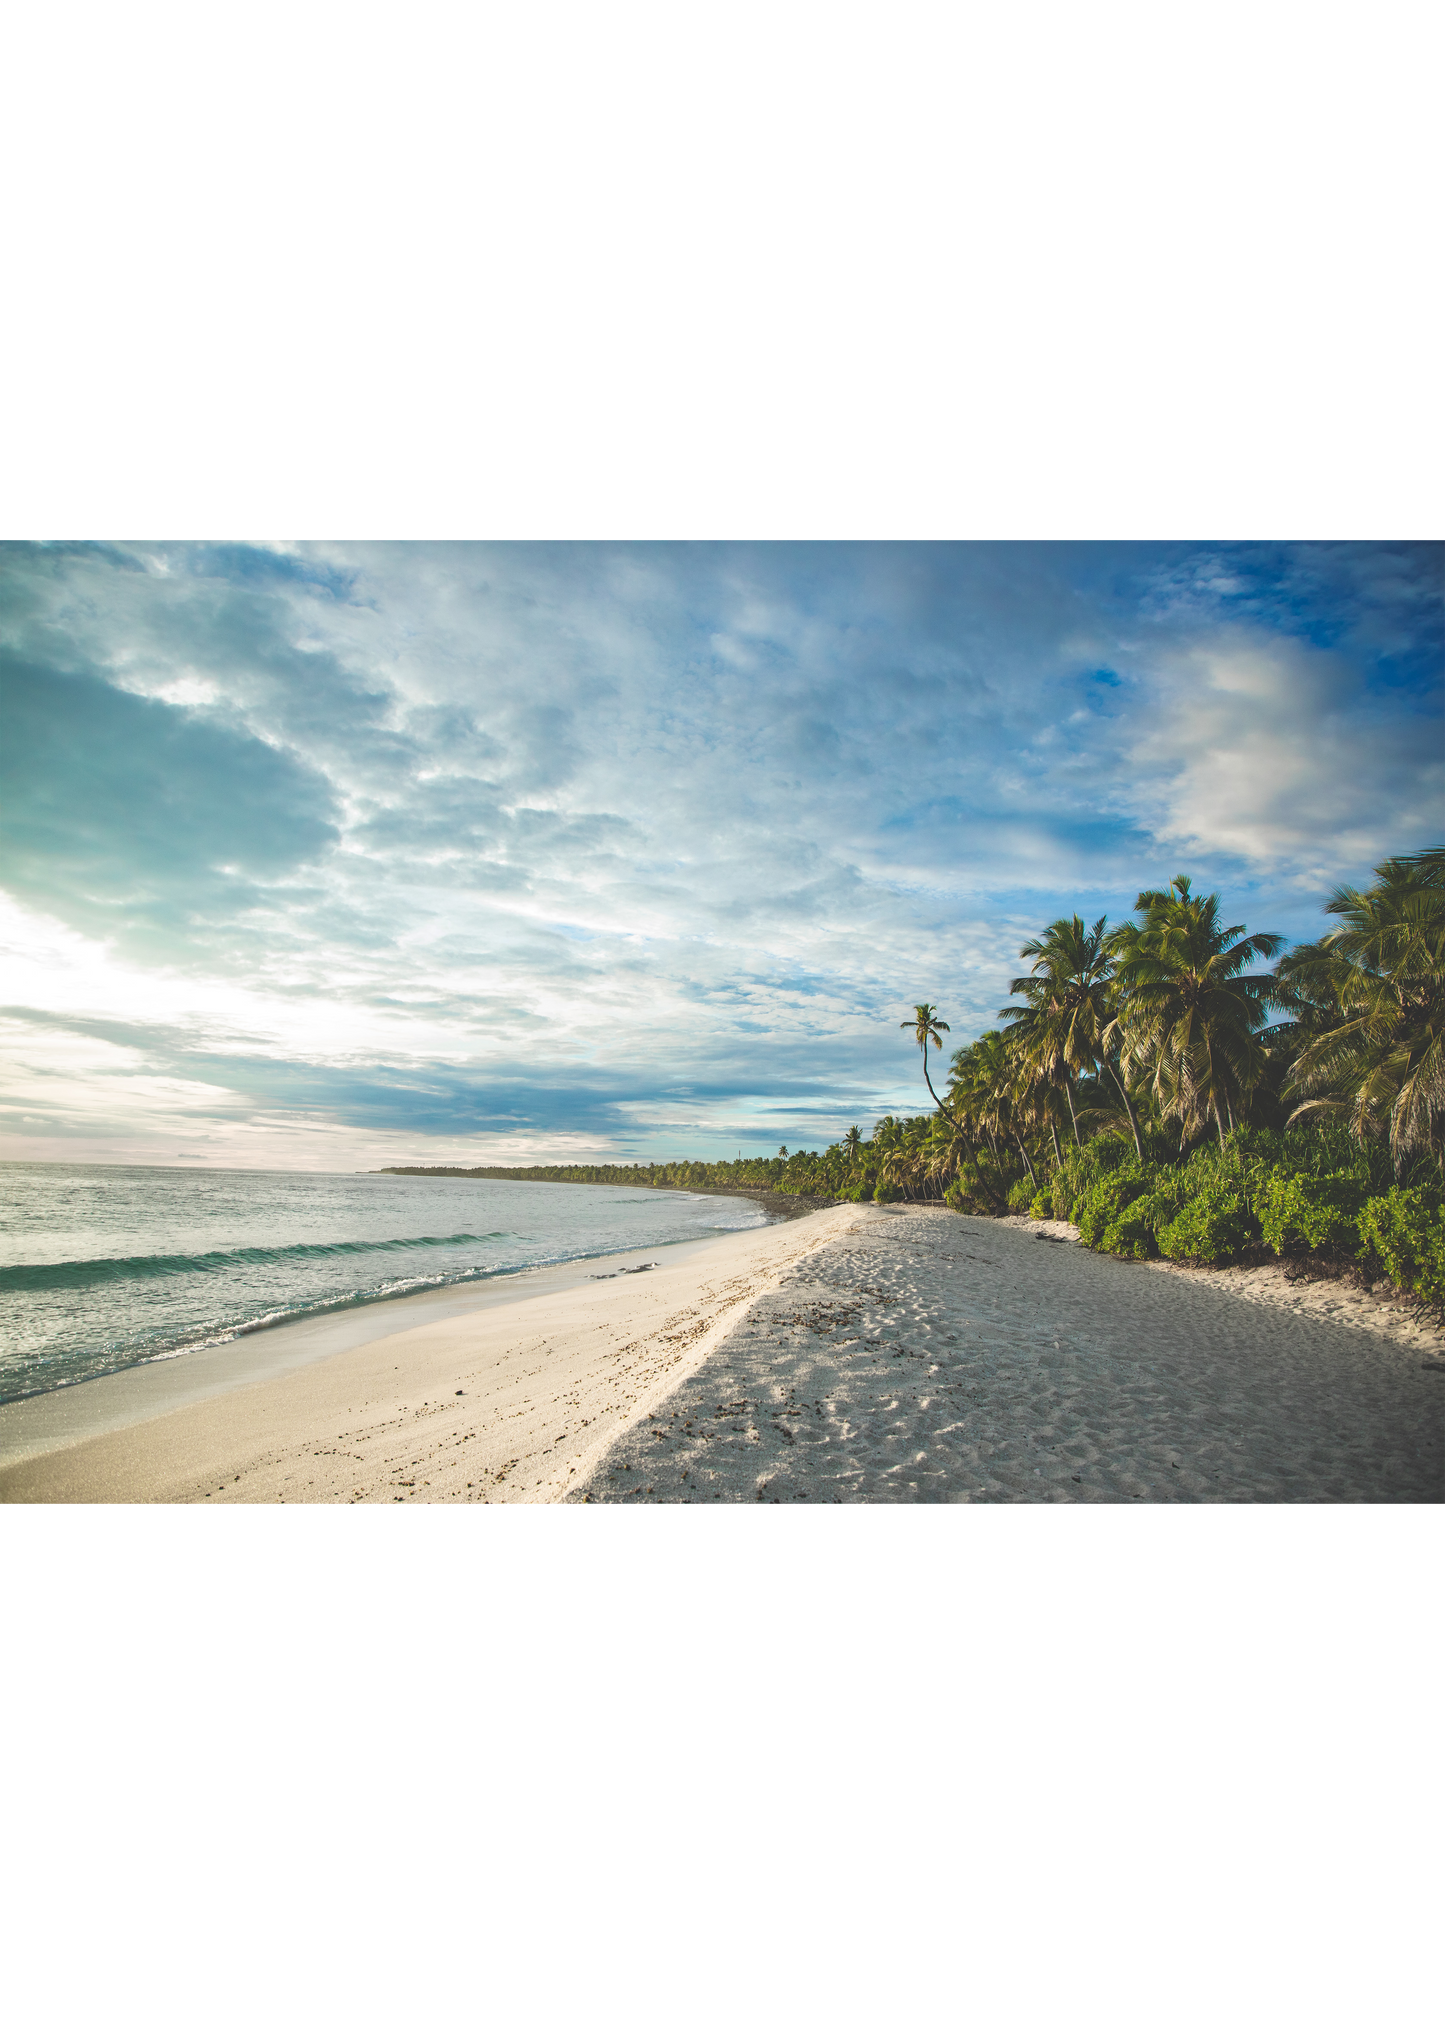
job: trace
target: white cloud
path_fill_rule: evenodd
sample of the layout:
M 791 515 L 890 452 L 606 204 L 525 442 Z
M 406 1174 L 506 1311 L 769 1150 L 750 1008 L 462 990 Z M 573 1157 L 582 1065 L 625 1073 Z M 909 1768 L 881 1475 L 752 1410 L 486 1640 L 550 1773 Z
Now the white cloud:
M 458 1134 L 427 1128 L 434 1145 L 487 1122 L 490 1142 L 719 1141 L 793 1111 L 779 1139 L 918 1099 L 917 1077 L 894 1025 L 898 1003 L 935 999 L 963 1037 L 992 1019 L 1026 934 L 1057 912 L 1117 912 L 1182 863 L 1274 926 L 1312 935 L 1323 889 L 1422 836 L 1440 785 L 1438 690 L 1372 678 L 1376 647 L 1398 662 L 1420 641 L 1420 573 L 1376 561 L 1255 567 L 1237 558 L 1072 549 L 390 548 L 178 549 L 160 564 L 109 554 L 11 553 L 4 632 L 27 673 L 36 744 L 62 762 L 20 791 L 57 856 L 15 845 L 10 1002 L 93 1026 L 148 1028 L 142 1069 L 233 1089 L 212 1133 L 232 1144 L 239 1122 L 343 1147 L 386 1107 L 368 1073 L 422 1074 L 433 1098 L 457 1098 Z M 84 731 L 45 723 L 48 693 L 71 674 L 104 706 L 116 687 L 150 698 L 97 749 Z M 1311 617 L 1343 575 L 1356 624 L 1326 651 L 1264 613 L 1271 589 Z M 345 1108 L 266 1104 L 264 1061 L 277 1072 L 357 1076 Z M 92 1088 L 121 1117 L 159 1114 L 98 1051 Z M 596 1075 L 614 1116 L 561 1091 L 568 1074 Z M 155 775 L 158 736 L 189 782 L 178 790 Z M 525 1124 L 500 1134 L 498 1097 L 516 1095 Z M 195 1060 L 252 1060 L 222 1082 Z M 467 1124 L 470 1081 L 487 1093 Z
M 1260 868 L 1285 868 L 1302 885 L 1327 886 L 1341 873 L 1382 856 L 1382 825 L 1390 831 L 1389 849 L 1412 850 L 1437 831 L 1445 789 L 1445 757 L 1438 730 L 1413 707 L 1364 692 L 1357 668 L 1342 655 L 1276 636 L 1221 635 L 1215 642 L 1171 649 L 1150 673 L 1139 720 L 1145 725 L 1128 748 L 1129 788 L 1138 812 L 1161 840 L 1196 858 L 1232 853 Z

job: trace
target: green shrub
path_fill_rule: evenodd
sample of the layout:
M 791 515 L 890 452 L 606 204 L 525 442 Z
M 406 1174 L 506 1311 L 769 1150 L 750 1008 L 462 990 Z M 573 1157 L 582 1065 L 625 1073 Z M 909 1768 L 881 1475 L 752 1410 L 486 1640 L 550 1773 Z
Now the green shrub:
M 1147 1176 L 1138 1166 L 1137 1160 L 1132 1170 L 1127 1167 L 1102 1175 L 1074 1206 L 1070 1217 L 1080 1230 L 1081 1238 L 1089 1248 L 1101 1248 L 1105 1231 L 1133 1202 L 1150 1189 Z
M 904 1194 L 900 1189 L 888 1182 L 881 1180 L 875 1186 L 872 1196 L 875 1203 L 896 1203 L 904 1198 Z
M 1024 1214 L 1029 1212 L 1035 1189 L 1031 1181 L 1026 1177 L 1021 1177 L 1009 1189 L 1007 1195 L 1007 1204 L 1010 1212 L 1014 1214 Z
M 1133 1201 L 1104 1229 L 1100 1245 L 1105 1252 L 1119 1257 L 1149 1260 L 1158 1254 L 1156 1231 L 1160 1207 L 1164 1204 L 1157 1192 L 1148 1192 Z
M 1221 1186 L 1206 1189 L 1179 1207 L 1169 1218 L 1161 1218 L 1156 1227 L 1157 1246 L 1165 1256 L 1175 1260 L 1192 1259 L 1215 1262 L 1235 1257 L 1256 1232 L 1247 1200 L 1237 1192 Z
M 946 1202 L 957 1211 L 993 1216 L 999 1212 L 999 1199 L 996 1189 L 998 1181 L 992 1172 L 986 1175 L 975 1165 L 966 1162 L 961 1165 L 957 1176 L 944 1195 Z
M 1131 1139 L 1109 1134 L 1094 1137 L 1081 1146 L 1066 1149 L 1062 1166 L 1053 1174 L 1052 1185 L 1054 1212 L 1060 1218 L 1066 1216 L 1100 1179 L 1121 1168 L 1132 1167 L 1136 1172 L 1140 1169 Z
M 1445 1305 L 1445 1216 L 1438 1163 L 1426 1152 L 1410 1162 L 1397 1185 L 1387 1143 L 1357 1144 L 1342 1125 L 1314 1123 L 1290 1128 L 1241 1128 L 1222 1145 L 1210 1137 L 1179 1158 L 1173 1135 L 1157 1129 L 1145 1131 L 1146 1158 L 1141 1164 L 1129 1135 L 1112 1131 L 1066 1149 L 1062 1164 L 1042 1187 L 1015 1180 L 1009 1208 L 1041 1218 L 1069 1216 L 1089 1248 L 1131 1258 L 1164 1256 L 1218 1263 L 1235 1258 L 1250 1244 L 1264 1239 L 1279 1255 L 1308 1248 L 1351 1257 L 1376 1255 L 1396 1285 Z M 998 1207 L 974 1186 L 970 1196 L 975 1211 L 996 1212 Z M 999 1177 L 1013 1177 L 1005 1161 Z
M 1396 1186 L 1384 1195 L 1370 1198 L 1360 1213 L 1359 1234 L 1363 1245 L 1378 1254 L 1392 1282 L 1402 1289 L 1412 1289 L 1431 1303 L 1445 1304 L 1445 1218 L 1437 1195 L 1433 1201 L 1423 1191 Z
M 1361 1254 L 1360 1215 L 1366 1203 L 1367 1191 L 1357 1178 L 1342 1172 L 1318 1176 L 1284 1175 L 1275 1170 L 1255 1190 L 1254 1202 L 1264 1240 L 1279 1254 L 1305 1246 L 1315 1250 L 1328 1249 L 1356 1258 Z

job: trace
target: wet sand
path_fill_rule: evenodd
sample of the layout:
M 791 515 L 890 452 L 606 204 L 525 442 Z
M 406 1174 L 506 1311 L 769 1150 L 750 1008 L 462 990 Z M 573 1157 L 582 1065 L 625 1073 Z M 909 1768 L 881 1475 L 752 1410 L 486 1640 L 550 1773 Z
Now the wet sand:
M 926 1208 L 861 1209 L 857 1226 L 799 1260 L 772 1296 L 758 1300 L 717 1343 L 705 1364 L 667 1399 L 657 1401 L 568 1495 L 600 1502 L 809 1501 L 1440 1501 L 1445 1495 L 1445 1386 L 1438 1331 L 1355 1296 L 1352 1322 L 1329 1297 L 1312 1311 L 1277 1272 L 1194 1273 L 1167 1266 L 1125 1263 L 1084 1250 L 1066 1225 L 986 1221 Z

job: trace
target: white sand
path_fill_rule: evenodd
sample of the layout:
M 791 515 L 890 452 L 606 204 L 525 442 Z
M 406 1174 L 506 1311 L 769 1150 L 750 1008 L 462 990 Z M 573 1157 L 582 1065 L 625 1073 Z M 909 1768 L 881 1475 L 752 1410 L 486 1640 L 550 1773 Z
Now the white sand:
M 1043 1500 L 1434 1501 L 1445 1497 L 1445 1381 L 1408 1314 L 1345 1321 L 1340 1310 L 1301 1311 L 1294 1293 L 1241 1271 L 1239 1287 L 1195 1282 L 1195 1274 L 1092 1255 L 1065 1224 L 993 1222 L 923 1208 L 864 1209 L 857 1226 L 801 1260 L 776 1291 L 738 1319 L 697 1372 L 618 1440 L 584 1484 L 596 1501 Z
M 1445 1496 L 1445 1381 L 1434 1324 L 1343 1285 L 1290 1285 L 1278 1270 L 1207 1272 L 1120 1262 L 1083 1250 L 1068 1224 L 978 1220 L 934 1209 L 842 1207 L 736 1237 L 636 1255 L 662 1267 L 597 1283 L 586 1275 L 630 1258 L 478 1287 L 479 1303 L 443 1299 L 423 1326 L 352 1313 L 212 1357 L 154 1366 L 0 1410 L 0 1495 L 8 1499 L 288 1501 L 1095 1500 L 1438 1500 Z
M 1156 1273 L 1221 1290 L 1232 1296 L 1377 1335 L 1429 1356 L 1445 1359 L 1445 1328 L 1423 1303 L 1384 1297 L 1337 1279 L 1309 1277 L 1290 1278 L 1280 1266 L 1197 1268 L 1156 1259 L 1143 1266 Z M 1072 1223 L 1012 1217 L 996 1224 L 1077 1243 L 1080 1231 Z
M 455 1294 L 416 1303 L 387 1323 L 384 1308 L 367 1308 L 246 1340 L 222 1351 L 142 1367 L 0 1409 L 0 1498 L 13 1501 L 548 1501 L 556 1499 L 645 1402 L 694 1369 L 729 1325 L 797 1260 L 854 1223 L 856 1211 L 845 1207 L 721 1239 L 646 1251 L 472 1288 L 473 1309 L 459 1312 Z M 597 1282 L 594 1275 L 643 1261 L 658 1267 Z

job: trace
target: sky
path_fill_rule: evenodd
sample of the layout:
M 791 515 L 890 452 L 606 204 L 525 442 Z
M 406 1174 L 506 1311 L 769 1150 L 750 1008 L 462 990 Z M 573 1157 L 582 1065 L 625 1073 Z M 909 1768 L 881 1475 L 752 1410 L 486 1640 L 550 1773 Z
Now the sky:
M 1139 891 L 1184 870 L 1238 922 L 1300 940 L 1320 934 L 1327 895 L 1389 855 L 1440 842 L 1445 775 L 1444 549 L 1437 545 L 1081 544 L 10 545 L 0 549 L 0 1036 L 0 1156 L 17 1158 L 347 1170 L 400 1162 L 645 1161 L 827 1146 L 851 1123 L 927 1110 L 915 1042 L 898 1025 L 924 999 L 951 1024 L 950 1051 L 992 1024 L 1026 939 L 1059 914 L 1125 916 Z

